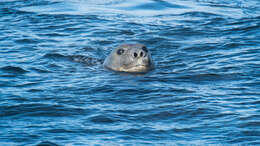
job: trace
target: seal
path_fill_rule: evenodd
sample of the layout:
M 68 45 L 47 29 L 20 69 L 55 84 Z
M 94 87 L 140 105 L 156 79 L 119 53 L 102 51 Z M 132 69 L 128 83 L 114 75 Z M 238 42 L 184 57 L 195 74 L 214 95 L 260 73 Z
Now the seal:
M 151 55 L 149 51 L 145 45 L 141 44 L 124 44 L 112 50 L 112 52 L 106 58 L 103 64 L 104 67 L 114 71 L 126 72 L 135 73 L 139 73 L 148 72 L 148 71 L 153 69 L 154 67 L 153 61 L 152 60 Z

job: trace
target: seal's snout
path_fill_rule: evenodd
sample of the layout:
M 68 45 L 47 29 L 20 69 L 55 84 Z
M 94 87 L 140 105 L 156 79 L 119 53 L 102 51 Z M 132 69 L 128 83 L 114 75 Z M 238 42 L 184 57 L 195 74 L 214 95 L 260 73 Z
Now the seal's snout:
M 146 52 L 142 50 L 138 50 L 140 51 L 135 51 L 133 54 L 134 58 L 139 58 L 146 57 L 147 56 L 147 52 Z

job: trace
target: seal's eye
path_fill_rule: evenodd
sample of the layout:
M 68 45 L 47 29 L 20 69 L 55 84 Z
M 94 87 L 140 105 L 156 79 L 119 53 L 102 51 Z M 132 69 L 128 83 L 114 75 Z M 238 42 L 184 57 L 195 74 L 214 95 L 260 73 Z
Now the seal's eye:
M 118 49 L 117 52 L 118 55 L 120 55 L 124 53 L 124 50 L 122 49 Z
M 148 52 L 148 50 L 144 45 L 142 48 L 143 51 Z

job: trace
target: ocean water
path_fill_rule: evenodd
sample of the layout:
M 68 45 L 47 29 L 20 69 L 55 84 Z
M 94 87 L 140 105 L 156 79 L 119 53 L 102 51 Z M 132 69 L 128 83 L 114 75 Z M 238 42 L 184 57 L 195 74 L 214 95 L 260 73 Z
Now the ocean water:
M 33 145 L 171 145 L 260 145 L 260 0 L 172 0 L 168 1 L 158 0 L 40 0 L 25 1 L 19 0 L 1 0 L 0 5 L 0 145 Z M 155 69 L 145 74 L 137 75 L 114 72 L 103 68 L 102 63 L 112 49 L 123 43 L 141 43 L 146 45 L 151 52 L 155 65 Z

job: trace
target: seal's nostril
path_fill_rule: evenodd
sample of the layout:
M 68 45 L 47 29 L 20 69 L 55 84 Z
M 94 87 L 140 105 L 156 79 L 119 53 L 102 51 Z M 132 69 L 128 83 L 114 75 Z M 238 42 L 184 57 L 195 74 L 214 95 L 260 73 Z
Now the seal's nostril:
M 143 56 L 143 52 L 140 52 L 140 57 L 142 57 Z
M 135 52 L 134 55 L 135 58 L 139 55 Z

